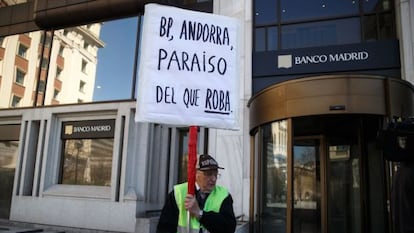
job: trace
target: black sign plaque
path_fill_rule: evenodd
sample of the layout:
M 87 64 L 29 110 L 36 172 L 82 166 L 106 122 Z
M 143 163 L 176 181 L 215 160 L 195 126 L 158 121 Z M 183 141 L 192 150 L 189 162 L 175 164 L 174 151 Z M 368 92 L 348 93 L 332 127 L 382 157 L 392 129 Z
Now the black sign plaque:
M 82 139 L 89 138 L 87 139 L 104 138 L 114 138 L 115 120 L 113 119 L 108 119 L 106 120 L 98 120 L 76 121 L 70 121 L 62 123 L 62 128 L 61 139 Z

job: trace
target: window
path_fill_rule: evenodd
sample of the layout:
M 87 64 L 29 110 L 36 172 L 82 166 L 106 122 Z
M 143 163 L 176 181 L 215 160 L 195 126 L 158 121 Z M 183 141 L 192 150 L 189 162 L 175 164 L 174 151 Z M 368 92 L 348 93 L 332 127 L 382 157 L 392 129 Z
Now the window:
M 273 229 L 264 232 L 286 232 L 287 222 L 288 188 L 287 184 L 288 178 L 288 150 L 287 139 L 288 135 L 287 126 L 287 121 L 281 121 L 277 122 L 274 122 L 264 127 L 262 133 L 263 168 L 262 172 L 263 182 L 262 192 L 263 208 L 262 212 L 263 224 L 263 229 Z
M 256 52 L 263 51 L 270 51 L 277 50 L 278 48 L 278 27 L 263 27 L 259 28 L 255 28 L 255 50 Z
M 111 186 L 112 153 L 114 140 L 113 138 L 111 139 L 77 139 L 65 140 L 64 145 L 64 151 L 61 184 L 84 185 Z
M 369 13 L 386 11 L 390 10 L 392 7 L 393 2 L 392 2 L 389 0 L 366 0 L 368 1 L 363 1 L 363 10 L 365 13 Z
M 19 69 L 16 69 L 15 82 L 21 85 L 24 85 L 25 77 L 26 73 Z
M 345 1 L 326 1 L 322 2 L 315 0 L 304 1 L 298 0 L 259 0 L 254 1 L 255 21 L 255 52 L 266 51 L 336 45 L 341 44 L 360 43 L 366 41 L 372 41 L 390 39 L 396 38 L 395 21 L 393 15 L 393 8 L 394 2 L 389 0 L 375 0 L 363 1 L 359 0 Z
M 278 42 L 278 34 L 277 27 L 268 27 L 267 30 L 267 50 L 271 51 L 273 50 L 277 50 Z
M 0 199 L 2 204 L 1 205 L 0 218 L 4 219 L 8 219 L 10 217 L 10 213 L 13 194 L 13 186 L 15 174 L 17 157 L 18 153 L 19 145 L 18 139 L 12 139 L 6 136 L 5 140 L 0 141 L 0 151 L 2 151 L 0 157 L 0 164 L 1 190 L 1 194 Z M 15 131 L 21 130 L 18 125 L 0 125 L 0 134 L 11 134 L 10 131 L 11 126 L 14 128 L 19 128 Z
M 56 82 L 55 86 L 63 92 L 71 85 L 69 79 L 76 86 L 72 91 L 78 92 L 80 78 L 87 83 L 84 96 L 81 92 L 66 98 L 59 97 L 59 102 L 54 104 L 65 104 L 78 103 L 78 98 L 83 102 L 106 101 L 130 99 L 134 98 L 136 85 L 130 85 L 137 76 L 136 67 L 138 57 L 136 52 L 139 36 L 137 36 L 141 17 L 135 16 L 129 18 L 93 23 L 89 25 L 94 32 L 83 34 L 86 27 L 82 30 L 76 27 L 70 27 L 52 31 L 43 30 L 30 32 L 31 38 L 23 37 L 24 41 L 16 37 L 0 37 L 0 43 L 13 53 L 18 58 L 25 56 L 29 65 L 35 63 L 43 79 L 47 75 L 51 78 L 63 82 Z M 35 85 L 36 81 L 30 81 L 29 72 L 26 68 L 26 63 L 19 63 L 19 72 L 13 69 L 10 77 L 11 81 L 30 88 Z M 52 104 L 50 101 L 40 101 L 38 105 L 47 105 Z M 54 42 L 55 52 L 46 48 Z M 12 96 L 8 95 L 5 100 L 8 106 Z M 3 71 L 3 78 L 5 78 L 4 67 L 0 67 L 0 72 Z M 7 91 L 11 93 L 12 86 L 8 85 Z M 29 43 L 36 43 L 36 49 Z M 47 42 L 44 50 L 42 42 Z M 4 61 L 0 57 L 0 63 L 4 65 Z M 122 58 L 122 62 L 114 62 L 120 58 Z M 85 54 L 84 46 L 89 51 Z M 50 97 L 54 96 L 51 88 Z M 36 69 L 33 77 L 37 76 Z M 114 81 L 120 85 L 113 85 Z M 53 81 L 49 85 L 54 86 Z
M 376 26 L 376 18 L 378 18 L 374 15 L 370 15 L 372 16 L 365 16 L 363 19 L 363 24 L 365 29 L 364 32 L 364 37 L 365 41 L 375 41 L 378 36 L 378 34 Z
M 0 46 L 1 48 L 4 40 L 4 37 L 0 36 Z
M 84 60 L 82 60 L 81 69 L 82 72 L 86 74 L 87 72 L 87 62 Z
M 329 1 L 309 0 L 305 1 L 299 0 L 280 0 L 281 8 L 281 21 L 283 22 L 305 20 L 318 19 L 334 17 L 349 15 L 354 14 L 358 14 L 359 9 L 359 5 L 358 0 L 350 1 Z
M 85 89 L 86 82 L 85 84 L 85 82 L 81 80 L 79 86 L 79 91 L 83 93 L 84 93 Z
M 55 89 L 54 90 L 53 99 L 57 99 L 60 92 L 59 90 Z
M 64 46 L 61 45 L 59 48 L 59 53 L 57 53 L 61 56 L 63 56 Z
M 254 1 L 255 5 L 255 21 L 256 25 L 274 24 L 277 23 L 277 11 L 278 13 L 277 5 L 277 1 L 273 0 L 269 1 L 270 0 L 256 0 L 258 1 Z
M 382 14 L 365 16 L 363 19 L 364 35 L 364 40 L 367 41 L 375 41 L 379 39 L 389 39 L 394 38 L 395 33 L 396 33 L 393 26 L 393 18 L 392 14 L 388 13 L 387 13 Z
M 45 45 L 43 46 L 50 48 L 52 43 L 52 39 L 50 34 L 48 33 L 46 37 Z
M 177 182 L 179 183 L 188 181 L 187 180 L 188 156 L 188 148 L 189 132 L 189 128 L 180 128 L 182 129 L 177 129 L 178 137 L 178 165 L 179 163 L 178 170 L 178 178 Z M 207 153 L 207 148 L 201 149 L 203 146 L 208 145 L 208 129 L 203 128 L 199 128 L 197 135 L 197 145 L 200 146 L 198 150 L 198 152 L 203 153 Z
M 47 69 L 48 65 L 48 58 L 43 58 L 41 62 L 41 68 L 43 69 Z
M 13 95 L 11 103 L 11 107 L 14 108 L 14 107 L 18 107 L 20 106 L 21 98 L 21 97 L 14 95 Z
M 45 82 L 46 81 L 42 80 L 39 82 L 39 89 L 38 89 L 40 93 L 44 93 L 45 91 Z
M 80 185 L 111 186 L 112 157 L 114 142 L 114 132 L 115 120 L 98 120 L 84 121 L 64 122 L 62 126 L 63 133 L 62 136 L 63 147 L 60 180 L 61 184 Z
M 262 51 L 266 51 L 266 28 L 256 28 L 255 31 L 255 51 L 258 52 Z
M 59 67 L 57 67 L 56 70 L 56 78 L 59 79 L 63 70 Z
M 189 130 L 187 129 L 182 129 L 180 130 L 179 131 L 179 160 L 178 179 L 178 183 L 186 182 L 187 180 L 188 157 L 188 140 Z
M 282 27 L 281 38 L 282 49 L 301 48 L 333 45 L 357 43 L 359 42 L 361 37 L 360 30 L 360 25 L 359 18 L 351 18 L 349 19 L 345 19 L 328 21 L 324 21 L 312 23 L 294 24 Z
M 377 39 L 389 39 L 393 38 L 396 33 L 395 31 L 395 27 L 393 24 L 393 18 L 392 14 L 388 14 L 384 13 L 377 16 L 378 18 L 379 24 L 378 22 L 379 27 L 379 31 L 377 35 Z
M 18 51 L 18 55 L 21 57 L 26 58 L 27 54 L 28 47 L 22 44 L 19 44 Z

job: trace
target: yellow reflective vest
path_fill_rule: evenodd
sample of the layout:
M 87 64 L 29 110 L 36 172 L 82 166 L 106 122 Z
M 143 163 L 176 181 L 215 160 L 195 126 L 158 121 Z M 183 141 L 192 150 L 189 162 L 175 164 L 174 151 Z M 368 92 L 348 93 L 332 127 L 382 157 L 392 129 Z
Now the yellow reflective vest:
M 187 187 L 187 183 L 183 183 L 174 186 L 174 192 L 175 198 L 179 211 L 178 223 L 178 227 L 177 232 L 179 233 L 183 233 L 187 232 L 188 225 L 187 224 L 187 211 L 185 208 L 185 198 L 187 194 L 188 189 Z M 228 190 L 224 187 L 216 185 L 212 192 L 208 196 L 203 209 L 206 212 L 211 211 L 219 213 L 221 205 L 226 197 L 229 195 Z M 200 228 L 204 228 L 200 223 L 196 217 L 190 217 L 190 225 L 191 233 L 199 233 Z

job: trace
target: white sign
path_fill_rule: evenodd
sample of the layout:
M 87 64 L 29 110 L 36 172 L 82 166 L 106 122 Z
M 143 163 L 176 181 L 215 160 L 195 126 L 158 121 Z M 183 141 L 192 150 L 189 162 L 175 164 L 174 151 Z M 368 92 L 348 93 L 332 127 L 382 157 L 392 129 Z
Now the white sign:
M 224 16 L 186 10 L 174 7 L 151 4 L 146 4 L 143 27 L 138 82 L 138 90 L 136 114 L 135 121 L 183 125 L 190 125 L 229 129 L 238 129 L 239 89 L 239 73 L 238 40 L 239 22 L 235 19 Z

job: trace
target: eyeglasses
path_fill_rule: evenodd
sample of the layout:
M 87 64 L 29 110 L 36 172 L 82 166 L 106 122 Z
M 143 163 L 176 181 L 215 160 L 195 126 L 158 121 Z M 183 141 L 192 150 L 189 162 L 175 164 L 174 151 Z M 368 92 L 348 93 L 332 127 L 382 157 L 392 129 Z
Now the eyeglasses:
M 209 177 L 213 177 L 213 176 L 217 178 L 218 178 L 222 175 L 219 173 L 217 172 L 219 171 L 213 170 L 209 170 L 205 171 L 200 171 L 202 172 L 204 176 Z

